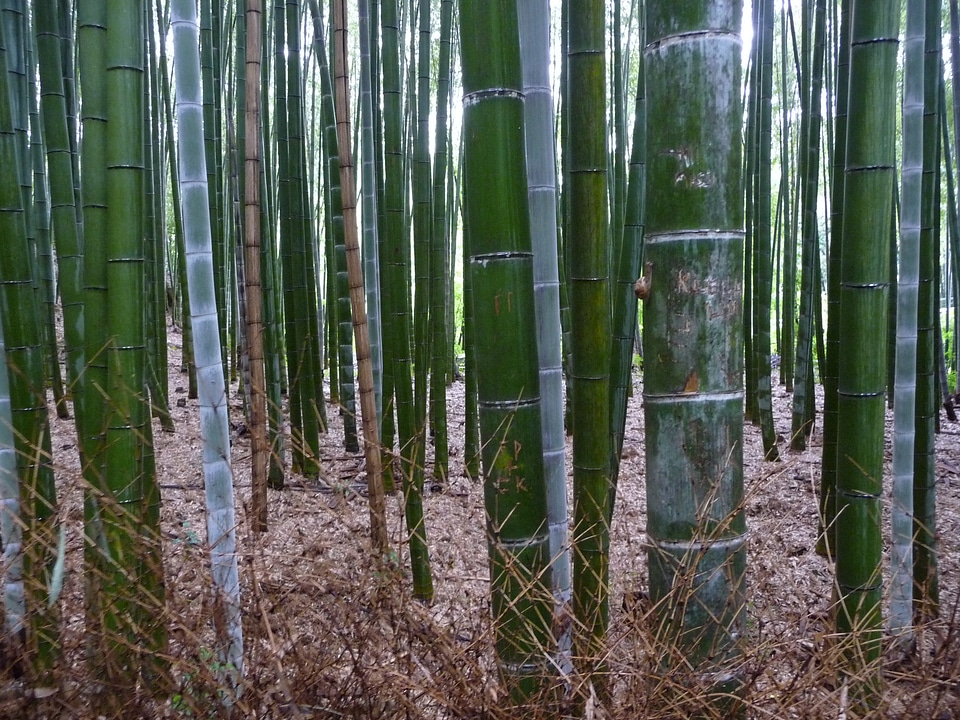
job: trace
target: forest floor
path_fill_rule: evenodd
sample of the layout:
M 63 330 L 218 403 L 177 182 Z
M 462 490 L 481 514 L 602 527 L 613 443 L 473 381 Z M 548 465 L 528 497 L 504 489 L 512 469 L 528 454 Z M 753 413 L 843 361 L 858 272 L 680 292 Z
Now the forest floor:
M 234 384 L 230 398 L 245 641 L 245 688 L 235 708 L 242 717 L 367 718 L 500 718 L 493 665 L 482 486 L 463 474 L 463 382 L 449 386 L 450 476 L 445 484 L 427 480 L 424 503 L 436 598 L 430 606 L 412 600 L 399 494 L 387 498 L 391 545 L 398 552 L 398 574 L 386 578 L 373 568 L 367 547 L 368 519 L 363 456 L 343 451 L 342 421 L 335 406 L 327 405 L 330 426 L 320 443 L 320 479 L 310 482 L 289 473 L 284 491 L 269 491 L 269 530 L 256 539 L 245 522 L 250 490 L 249 439 L 243 431 L 241 400 Z M 788 449 L 791 396 L 780 386 L 774 388 L 775 421 L 781 449 L 780 462 L 764 462 L 758 429 L 747 423 L 744 450 L 745 502 L 749 525 L 747 611 L 744 659 L 745 696 L 750 718 L 847 718 L 847 686 L 838 680 L 838 654 L 831 640 L 832 566 L 814 551 L 818 526 L 817 497 L 821 448 L 819 423 L 802 453 Z M 218 668 L 213 649 L 198 402 L 187 398 L 187 378 L 180 371 L 180 335 L 170 328 L 170 404 L 176 428 L 172 434 L 155 430 L 156 455 L 163 500 L 162 523 L 173 692 L 161 700 L 130 697 L 134 717 L 213 717 L 220 712 Z M 646 594 L 645 509 L 642 389 L 635 373 L 611 539 L 610 620 L 606 666 L 611 678 L 611 700 L 602 704 L 589 699 L 583 713 L 590 718 L 687 717 L 699 701 L 683 694 L 664 677 L 652 646 Z M 960 620 L 958 616 L 960 512 L 960 424 L 944 421 L 937 445 L 940 618 L 919 631 L 917 654 L 884 653 L 884 690 L 872 717 L 960 719 Z M 38 702 L 0 672 L 0 717 L 95 717 L 98 713 L 83 659 L 82 502 L 73 421 L 54 419 L 53 447 L 63 520 L 67 525 L 67 579 L 61 601 L 64 615 L 62 685 L 57 694 Z M 889 517 L 885 510 L 884 535 L 889 537 Z M 885 506 L 889 507 L 889 482 L 885 482 Z

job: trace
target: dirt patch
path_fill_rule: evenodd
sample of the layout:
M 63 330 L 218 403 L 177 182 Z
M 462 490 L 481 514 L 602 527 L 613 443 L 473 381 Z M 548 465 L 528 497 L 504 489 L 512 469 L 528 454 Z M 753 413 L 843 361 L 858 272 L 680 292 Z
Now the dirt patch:
M 250 494 L 249 440 L 242 431 L 241 401 L 234 384 L 230 401 L 234 431 L 232 457 L 237 493 L 246 651 L 245 688 L 234 709 L 247 717 L 499 717 L 498 689 L 492 662 L 482 487 L 463 475 L 463 383 L 448 387 L 450 479 L 445 485 L 428 480 L 425 491 L 426 524 L 437 598 L 429 607 L 411 599 L 400 496 L 388 497 L 389 530 L 397 556 L 395 573 L 374 570 L 367 547 L 368 521 L 362 455 L 344 452 L 339 409 L 328 405 L 329 428 L 322 439 L 320 479 L 310 482 L 289 473 L 284 491 L 269 491 L 269 530 L 256 540 L 244 522 Z M 746 696 L 752 717 L 837 718 L 846 700 L 830 638 L 833 574 L 829 563 L 815 552 L 820 454 L 819 427 L 804 452 L 792 452 L 781 442 L 782 461 L 764 462 L 757 427 L 746 425 L 745 484 L 750 537 L 748 552 L 748 633 L 745 658 Z M 180 374 L 180 336 L 171 328 L 170 403 L 176 430 L 166 434 L 155 425 L 156 456 L 163 498 L 162 523 L 170 628 L 170 692 L 157 701 L 146 694 L 131 701 L 132 712 L 147 717 L 206 717 L 223 712 L 212 639 L 198 401 L 187 399 L 185 375 Z M 613 698 L 604 707 L 587 703 L 594 717 L 666 717 L 680 713 L 680 706 L 663 705 L 664 681 L 657 666 L 648 614 L 639 602 L 646 588 L 644 458 L 640 378 L 630 401 L 611 545 L 611 613 L 607 660 Z M 886 667 L 886 688 L 876 717 L 960 717 L 956 610 L 958 552 L 953 538 L 960 537 L 960 427 L 947 423 L 938 437 L 938 517 L 940 542 L 941 618 L 919 633 L 919 654 Z M 64 520 L 68 529 L 68 575 L 64 593 L 63 686 L 55 696 L 40 702 L 27 699 L 9 682 L 0 700 L 4 717 L 94 717 L 83 653 L 82 521 L 81 484 L 72 421 L 55 420 L 53 445 Z M 776 432 L 789 436 L 791 398 L 782 388 L 774 388 Z

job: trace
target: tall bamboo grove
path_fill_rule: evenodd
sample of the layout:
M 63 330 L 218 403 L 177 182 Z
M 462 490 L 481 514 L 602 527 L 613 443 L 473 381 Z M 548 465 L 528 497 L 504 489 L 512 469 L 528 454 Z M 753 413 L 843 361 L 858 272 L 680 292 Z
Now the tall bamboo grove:
M 742 469 L 743 367 L 741 294 L 742 290 L 743 228 L 741 150 L 741 3 L 736 0 L 702 0 L 686 3 L 682 14 L 674 1 L 650 0 L 646 5 L 647 42 L 644 53 L 646 67 L 648 168 L 645 258 L 652 265 L 644 318 L 647 527 L 650 594 L 654 607 L 665 673 L 690 668 L 689 681 L 702 686 L 716 703 L 741 684 L 737 668 L 744 609 L 742 593 L 746 559 Z
M 542 437 L 533 276 L 533 256 L 529 228 L 522 87 L 516 0 L 460 0 L 464 103 L 464 211 L 476 346 L 478 395 L 492 600 L 498 665 L 513 702 L 522 703 L 539 693 L 547 682 L 553 603 Z M 511 360 L 502 361 L 504 348 L 511 348 Z

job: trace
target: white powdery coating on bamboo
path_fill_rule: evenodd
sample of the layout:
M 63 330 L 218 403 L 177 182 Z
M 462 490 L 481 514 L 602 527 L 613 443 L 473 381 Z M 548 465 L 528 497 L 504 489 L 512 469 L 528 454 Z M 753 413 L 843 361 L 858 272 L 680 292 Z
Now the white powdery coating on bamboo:
M 176 102 L 178 126 L 179 178 L 183 199 L 188 289 L 194 338 L 194 357 L 197 373 L 201 431 L 204 443 L 203 462 L 206 497 L 207 527 L 213 584 L 227 637 L 218 639 L 218 659 L 227 666 L 235 690 L 243 673 L 243 644 L 240 611 L 240 592 L 236 548 L 236 524 L 227 409 L 214 290 L 211 234 L 203 144 L 202 99 L 200 79 L 199 31 L 194 0 L 173 0 L 171 12 L 176 68 Z
M 916 394 L 918 286 L 919 282 L 923 154 L 924 82 L 904 82 L 902 106 L 903 143 L 901 231 L 897 296 L 896 344 L 894 391 L 894 427 L 892 464 L 891 551 L 890 630 L 904 640 L 910 639 L 913 614 L 913 547 L 915 418 Z M 911 0 L 907 5 L 907 24 L 904 48 L 904 76 L 906 80 L 923 76 L 924 54 L 925 0 Z
M 541 417 L 544 457 L 544 469 L 547 486 L 547 506 L 553 574 L 553 591 L 558 604 L 568 604 L 571 599 L 571 563 L 569 550 L 563 406 L 563 378 L 560 338 L 561 334 L 558 259 L 557 253 L 556 170 L 553 143 L 554 116 L 550 82 L 549 2 L 545 0 L 522 0 L 517 4 L 522 63 L 522 79 L 525 99 L 526 145 L 531 235 L 534 251 L 534 280 L 540 371 Z M 571 642 L 571 630 L 567 629 L 559 642 L 561 651 L 568 654 Z M 563 659 L 564 666 L 569 666 L 569 659 Z
M 18 475 L 17 473 L 8 372 L 5 357 L 5 348 L 2 326 L 0 326 L 0 543 L 3 547 L 2 562 L 5 617 L 5 627 L 10 636 L 15 637 L 24 629 L 25 601 L 22 572 L 23 564 Z
M 360 55 L 360 102 L 362 130 L 361 134 L 362 210 L 362 241 L 367 319 L 374 384 L 374 392 L 379 428 L 382 416 L 382 377 L 383 363 L 379 257 L 377 252 L 378 244 L 376 178 L 374 150 L 372 91 L 370 85 L 371 69 L 369 25 L 369 0 L 359 0 L 358 12 Z

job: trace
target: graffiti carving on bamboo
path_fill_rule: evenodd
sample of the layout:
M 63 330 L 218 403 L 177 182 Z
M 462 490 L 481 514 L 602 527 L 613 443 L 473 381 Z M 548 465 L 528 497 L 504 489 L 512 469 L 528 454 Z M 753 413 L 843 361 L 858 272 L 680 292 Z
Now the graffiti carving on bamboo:
M 501 309 L 501 298 L 505 298 L 505 306 L 507 314 L 512 312 L 512 305 L 513 291 L 509 291 L 504 295 L 498 291 L 494 296 L 494 309 L 495 315 L 499 316 Z
M 505 439 L 501 439 L 496 461 L 497 475 L 495 481 L 497 492 L 501 494 L 511 492 L 519 493 L 527 490 L 519 458 L 523 444 L 516 440 L 509 441 Z M 512 445 L 512 452 L 511 452 L 508 445 Z
M 705 317 L 707 321 L 729 320 L 738 317 L 740 313 L 741 280 L 723 276 L 719 277 L 708 274 L 701 277 L 691 270 L 682 268 L 676 271 L 674 289 L 675 295 L 691 297 L 700 296 L 704 297 Z M 686 332 L 690 332 L 691 328 L 689 308 L 686 303 L 681 302 L 676 305 L 677 314 L 686 317 L 684 328 Z
M 693 150 L 689 147 L 684 145 L 676 149 L 663 150 L 660 154 L 674 158 L 680 168 L 674 173 L 674 181 L 675 185 L 701 189 L 714 187 L 717 183 L 715 174 L 709 170 L 697 170 Z

